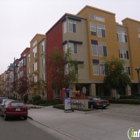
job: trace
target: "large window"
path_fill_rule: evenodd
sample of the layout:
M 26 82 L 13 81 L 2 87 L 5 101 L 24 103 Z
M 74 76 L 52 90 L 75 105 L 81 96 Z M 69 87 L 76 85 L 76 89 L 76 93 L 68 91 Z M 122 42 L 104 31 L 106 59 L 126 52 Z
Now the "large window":
M 140 27 L 137 28 L 138 32 L 140 32 Z
M 127 36 L 125 32 L 119 31 L 117 33 L 117 38 L 119 42 L 127 42 Z
M 104 22 L 106 20 L 104 18 L 99 16 L 95 16 L 95 19 L 99 21 Z
M 99 60 L 95 60 L 94 58 L 93 63 L 93 75 L 99 75 Z
M 104 45 L 102 45 L 106 43 L 100 43 L 100 41 L 98 45 L 98 42 L 95 40 L 91 40 L 92 51 L 92 55 L 95 56 L 99 56 L 106 57 L 107 55 L 107 47 Z
M 76 21 L 74 20 L 70 20 L 69 18 L 68 22 L 69 26 L 69 32 L 71 32 L 75 33 L 76 31 Z
M 99 52 L 99 56 L 107 56 L 107 50 L 106 46 L 102 46 L 100 45 L 98 46 L 99 50 L 98 48 Z
M 33 65 L 34 68 L 33 69 L 34 71 L 37 70 L 37 63 L 36 61 Z
M 90 19 L 97 20 L 103 22 L 105 21 L 105 18 L 103 17 L 91 14 L 89 14 Z
M 129 59 L 129 54 L 127 50 L 119 50 L 119 58 Z
M 125 67 L 125 69 L 128 74 L 129 76 L 130 74 L 130 67 Z
M 97 24 L 97 36 L 100 37 L 105 37 L 105 26 L 100 24 Z
M 98 56 L 98 52 L 97 41 L 95 40 L 91 40 L 92 50 L 92 55 L 94 56 Z
M 75 43 L 69 43 L 69 47 L 71 51 L 72 54 L 77 53 L 77 44 Z
M 100 75 L 105 75 L 105 65 L 104 64 L 100 64 Z
M 91 35 L 97 36 L 100 37 L 105 38 L 106 34 L 105 33 L 105 26 L 100 24 L 98 24 L 91 22 L 90 25 Z
M 36 57 L 37 55 L 37 48 L 36 46 L 33 50 L 33 57 Z
M 90 24 L 91 35 L 95 35 L 96 37 L 96 24 L 92 22 Z

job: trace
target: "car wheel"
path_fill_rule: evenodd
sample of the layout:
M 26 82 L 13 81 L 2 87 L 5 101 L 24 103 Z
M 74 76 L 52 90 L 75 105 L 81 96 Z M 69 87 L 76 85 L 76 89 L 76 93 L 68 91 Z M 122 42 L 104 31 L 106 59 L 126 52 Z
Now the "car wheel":
M 89 103 L 88 108 L 91 108 L 91 105 Z
M 25 119 L 23 120 L 27 120 L 27 116 L 22 117 Z
M 106 109 L 106 107 L 101 107 L 104 109 Z
M 7 116 L 8 115 L 4 114 L 4 120 L 7 120 Z

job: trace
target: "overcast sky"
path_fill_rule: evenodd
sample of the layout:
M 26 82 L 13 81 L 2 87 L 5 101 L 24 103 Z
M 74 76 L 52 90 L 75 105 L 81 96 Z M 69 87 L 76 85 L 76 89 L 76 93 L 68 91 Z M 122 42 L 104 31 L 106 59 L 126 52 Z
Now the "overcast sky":
M 14 62 L 14 57 L 16 58 L 20 58 L 20 55 L 25 48 L 30 46 L 30 42 L 33 37 L 38 33 L 43 34 L 45 34 L 49 29 L 62 15 L 66 13 L 77 14 L 85 5 L 89 5 L 95 7 L 105 10 L 109 11 L 116 14 L 116 22 L 122 23 L 120 21 L 127 17 L 135 19 L 140 21 L 140 0 L 0 0 L 0 74 L 1 74 L 6 70 L 10 63 Z

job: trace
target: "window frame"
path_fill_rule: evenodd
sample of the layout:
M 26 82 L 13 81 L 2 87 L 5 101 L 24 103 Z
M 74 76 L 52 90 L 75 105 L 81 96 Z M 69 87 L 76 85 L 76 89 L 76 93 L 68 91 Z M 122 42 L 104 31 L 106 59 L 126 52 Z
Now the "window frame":
M 69 19 L 68 22 L 68 31 L 72 33 L 76 33 L 76 21 L 74 20 Z M 72 26 L 72 30 L 70 29 Z M 75 30 L 74 28 L 75 26 Z M 70 28 L 70 26 L 71 26 L 71 27 Z

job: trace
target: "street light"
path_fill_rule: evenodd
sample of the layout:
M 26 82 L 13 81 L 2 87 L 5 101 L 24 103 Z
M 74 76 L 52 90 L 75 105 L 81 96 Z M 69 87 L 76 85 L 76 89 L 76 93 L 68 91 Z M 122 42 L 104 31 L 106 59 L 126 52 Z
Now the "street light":
M 138 79 L 138 92 L 140 95 L 140 79 L 139 74 L 140 68 L 136 68 L 135 70 L 137 71 Z

